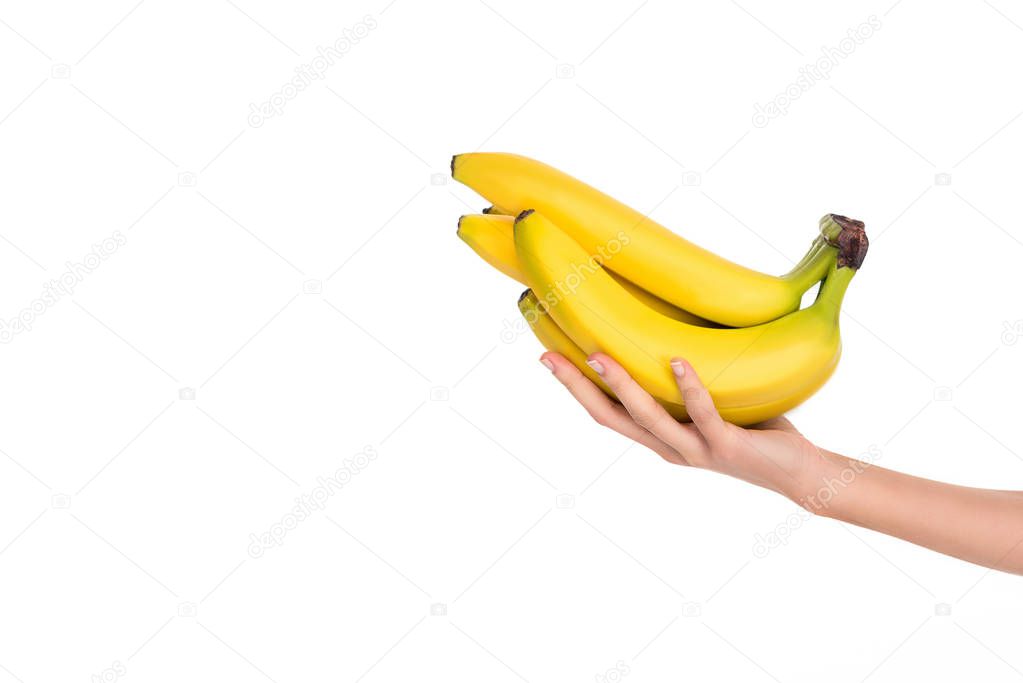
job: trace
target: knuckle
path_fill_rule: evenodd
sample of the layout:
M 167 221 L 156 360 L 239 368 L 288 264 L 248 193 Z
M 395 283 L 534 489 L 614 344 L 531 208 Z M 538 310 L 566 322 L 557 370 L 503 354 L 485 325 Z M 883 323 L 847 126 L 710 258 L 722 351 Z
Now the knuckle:
M 706 395 L 705 390 L 700 387 L 692 387 L 683 390 L 682 395 L 684 400 L 687 404 L 692 403 L 700 403 L 704 401 Z
M 696 465 L 692 462 L 692 458 L 688 455 L 680 452 L 675 463 L 676 464 L 687 467 L 696 467 Z
M 664 414 L 649 406 L 645 406 L 635 409 L 632 413 L 633 419 L 638 425 L 649 431 L 654 431 L 663 418 Z
M 610 428 L 612 427 L 613 423 L 612 415 L 610 411 L 602 410 L 590 410 L 589 413 L 592 419 L 599 425 L 603 427 Z
M 694 454 L 687 453 L 685 456 L 690 466 L 700 469 L 713 469 L 711 466 L 713 461 L 706 453 Z
M 747 443 L 745 443 L 726 432 L 718 432 L 712 448 L 712 454 L 719 461 L 727 463 L 731 463 L 741 459 L 744 453 L 748 453 L 750 448 Z
M 556 375 L 556 377 L 573 396 L 579 396 L 581 385 L 577 377 L 569 376 L 560 377 Z

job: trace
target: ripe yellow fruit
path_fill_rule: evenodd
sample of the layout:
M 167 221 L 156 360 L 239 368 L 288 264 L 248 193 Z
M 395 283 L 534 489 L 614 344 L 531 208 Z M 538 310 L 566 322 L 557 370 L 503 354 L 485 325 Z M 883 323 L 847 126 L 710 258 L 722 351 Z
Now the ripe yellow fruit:
M 559 353 L 572 363 L 591 381 L 599 387 L 610 397 L 615 397 L 613 392 L 593 370 L 586 362 L 586 355 L 557 325 L 549 315 L 546 309 L 533 292 L 527 289 L 523 292 L 518 301 L 519 310 L 535 335 L 541 343 L 547 350 Z
M 513 217 L 489 213 L 464 215 L 459 219 L 457 235 L 489 264 L 509 277 L 525 285 L 526 280 L 516 256 L 513 238 Z M 679 308 L 657 297 L 614 274 L 610 273 L 630 294 L 648 306 L 669 317 L 696 325 L 711 327 L 719 327 L 714 323 L 703 319 Z
M 518 306 L 521 313 L 536 337 L 547 350 L 559 353 L 576 366 L 584 376 L 596 385 L 613 400 L 618 401 L 615 394 L 586 362 L 587 356 L 557 325 L 548 313 L 544 305 L 531 290 L 527 290 L 519 297 Z M 684 417 L 685 413 L 680 396 L 674 401 L 657 400 L 671 414 Z
M 603 351 L 619 361 L 635 380 L 680 419 L 688 419 L 683 406 L 670 407 L 681 399 L 668 363 L 672 357 L 686 357 L 702 378 L 724 419 L 747 426 L 782 414 L 812 395 L 832 374 L 840 356 L 839 309 L 848 285 L 865 257 L 867 243 L 862 223 L 830 214 L 821 220 L 821 230 L 828 243 L 821 252 L 828 269 L 815 302 L 810 306 L 765 324 L 733 329 L 709 329 L 674 320 L 655 311 L 633 298 L 590 253 L 541 213 L 524 211 L 514 223 L 515 250 L 529 286 L 555 323 L 585 355 Z
M 769 275 L 738 265 L 690 242 L 638 212 L 590 186 L 550 166 L 522 156 L 502 153 L 469 153 L 452 158 L 452 176 L 492 202 L 498 213 L 515 215 L 530 208 L 549 218 L 591 255 L 603 255 L 615 249 L 614 259 L 607 262 L 608 269 L 631 283 L 682 310 L 726 326 L 752 326 L 775 319 L 798 309 L 803 294 L 827 273 L 828 263 L 823 251 L 783 276 Z

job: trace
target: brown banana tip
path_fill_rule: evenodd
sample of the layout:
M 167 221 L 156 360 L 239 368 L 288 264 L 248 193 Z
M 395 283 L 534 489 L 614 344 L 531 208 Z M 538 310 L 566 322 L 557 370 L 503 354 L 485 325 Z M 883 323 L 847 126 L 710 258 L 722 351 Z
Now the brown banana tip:
M 520 303 L 525 299 L 531 294 L 531 289 L 525 289 L 520 295 L 518 299 L 517 303 Z
M 462 221 L 467 217 L 464 215 L 460 216 L 459 216 L 457 224 L 456 233 L 456 234 L 460 234 L 460 228 L 461 230 Z
M 526 209 L 519 213 L 514 222 L 517 224 L 526 218 L 530 215 L 534 213 L 535 209 Z
M 494 211 L 495 207 L 491 205 L 482 209 L 482 213 L 486 215 L 490 214 Z
M 865 228 L 865 223 L 859 220 L 850 218 L 846 216 L 832 213 L 831 215 L 832 219 L 844 229 L 851 228 L 856 228 L 861 229 Z
M 837 259 L 838 267 L 850 267 L 855 270 L 860 268 L 866 256 L 869 246 L 869 241 L 866 234 L 864 222 L 838 214 L 831 214 L 831 218 L 841 229 L 836 241 L 839 252 Z
M 459 155 L 453 155 L 451 159 L 450 166 L 451 173 L 452 177 L 454 177 L 455 171 L 456 159 L 457 159 Z

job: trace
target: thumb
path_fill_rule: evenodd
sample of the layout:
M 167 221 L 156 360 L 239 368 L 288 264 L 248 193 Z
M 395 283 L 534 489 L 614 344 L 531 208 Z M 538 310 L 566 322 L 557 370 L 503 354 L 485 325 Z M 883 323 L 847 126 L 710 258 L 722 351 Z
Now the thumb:
M 687 413 L 708 444 L 712 447 L 721 443 L 725 434 L 726 424 L 717 410 L 709 393 L 690 364 L 681 358 L 673 358 L 670 363 L 672 371 L 680 390 Z

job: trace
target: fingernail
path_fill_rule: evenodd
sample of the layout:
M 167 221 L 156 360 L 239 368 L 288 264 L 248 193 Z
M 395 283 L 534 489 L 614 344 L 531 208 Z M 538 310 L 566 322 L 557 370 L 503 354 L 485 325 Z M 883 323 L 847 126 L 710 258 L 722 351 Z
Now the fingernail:
M 595 360 L 586 360 L 587 364 L 599 375 L 603 376 L 605 370 L 603 366 L 599 361 Z
M 549 360 L 545 358 L 541 358 L 540 361 L 550 372 L 554 373 L 554 367 L 553 363 Z
M 678 378 L 682 378 L 685 373 L 685 368 L 683 362 L 679 359 L 674 359 L 670 361 L 670 365 L 674 375 Z

